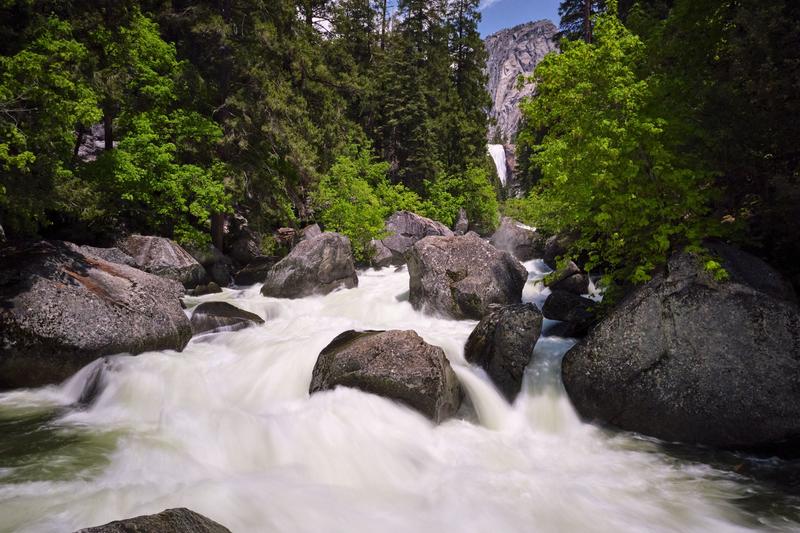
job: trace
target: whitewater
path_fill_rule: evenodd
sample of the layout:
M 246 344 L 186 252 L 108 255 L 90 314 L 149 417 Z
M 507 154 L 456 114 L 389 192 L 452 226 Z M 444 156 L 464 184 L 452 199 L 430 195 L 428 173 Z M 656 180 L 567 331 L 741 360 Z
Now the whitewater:
M 512 406 L 505 402 L 482 371 L 465 362 L 462 347 L 477 322 L 436 318 L 415 311 L 408 302 L 408 273 L 404 268 L 360 271 L 358 288 L 293 301 L 261 297 L 258 286 L 187 300 L 190 306 L 206 300 L 226 300 L 267 320 L 263 326 L 195 337 L 182 353 L 169 351 L 115 356 L 94 363 L 60 386 L 0 394 L 0 531 L 36 532 L 69 531 L 175 507 L 188 507 L 238 532 L 616 532 L 620 531 L 679 532 L 796 530 L 799 524 L 786 517 L 798 509 L 786 504 L 779 510 L 746 504 L 762 489 L 732 471 L 666 453 L 659 442 L 632 434 L 603 429 L 580 420 L 560 384 L 560 359 L 574 340 L 543 336 L 537 344 L 519 398 Z M 308 389 L 317 355 L 337 335 L 348 329 L 414 329 L 430 344 L 443 347 L 468 397 L 457 416 L 436 426 L 418 413 L 387 399 L 346 388 L 309 395 Z M 530 275 L 523 299 L 540 305 L 547 294 L 540 281 L 546 269 L 540 261 L 526 263 Z M 102 367 L 100 393 L 88 406 L 77 403 L 93 374 Z

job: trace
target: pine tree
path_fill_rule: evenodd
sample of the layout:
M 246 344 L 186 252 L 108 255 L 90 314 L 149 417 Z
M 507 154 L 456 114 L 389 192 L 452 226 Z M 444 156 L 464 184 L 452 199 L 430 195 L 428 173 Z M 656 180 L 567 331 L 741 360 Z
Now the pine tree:
M 562 0 L 559 6 L 560 26 L 561 31 L 559 36 L 572 40 L 580 38 L 588 43 L 592 42 L 593 22 L 593 16 L 604 11 L 606 7 L 606 0 Z

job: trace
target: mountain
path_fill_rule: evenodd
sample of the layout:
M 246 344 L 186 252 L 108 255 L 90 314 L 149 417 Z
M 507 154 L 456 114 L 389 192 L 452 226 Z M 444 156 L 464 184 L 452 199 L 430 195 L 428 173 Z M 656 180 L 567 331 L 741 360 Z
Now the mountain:
M 527 84 L 521 89 L 516 88 L 519 75 L 532 73 L 537 65 L 549 52 L 557 50 L 555 39 L 558 28 L 548 19 L 523 24 L 496 33 L 486 38 L 488 83 L 487 88 L 492 98 L 493 103 L 490 115 L 496 122 L 496 126 L 490 128 L 490 139 L 494 139 L 499 135 L 504 144 L 512 143 L 521 118 L 519 103 L 521 99 L 532 94 L 535 89 L 535 84 Z

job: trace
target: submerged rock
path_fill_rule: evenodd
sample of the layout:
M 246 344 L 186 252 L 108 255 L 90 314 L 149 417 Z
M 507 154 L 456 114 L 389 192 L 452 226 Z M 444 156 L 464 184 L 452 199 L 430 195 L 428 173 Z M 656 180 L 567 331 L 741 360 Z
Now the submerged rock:
M 209 281 L 205 270 L 201 264 L 177 243 L 167 238 L 153 236 L 131 235 L 118 243 L 118 247 L 133 258 L 146 271 L 165 278 L 181 282 L 187 290 Z
M 167 349 L 182 350 L 191 337 L 191 328 L 179 302 L 184 290 L 179 283 L 143 272 L 129 266 L 108 262 L 95 256 L 83 254 L 77 246 L 57 241 L 43 241 L 31 245 L 6 249 L 0 259 L 0 389 L 38 386 L 62 381 L 93 360 L 105 355 L 125 352 L 135 354 L 146 351 Z
M 215 282 L 212 281 L 205 285 L 200 285 L 193 289 L 187 291 L 187 294 L 194 296 L 201 296 L 211 294 L 217 294 L 223 292 L 221 287 Z
M 315 294 L 327 294 L 339 288 L 352 288 L 358 285 L 351 246 L 348 238 L 337 233 L 326 232 L 316 238 L 299 242 L 288 256 L 277 263 L 270 271 L 261 290 L 263 295 L 280 298 L 300 298 Z
M 197 513 L 185 508 L 169 509 L 154 515 L 146 515 L 108 523 L 104 525 L 82 529 L 74 533 L 232 533 L 227 528 Z
M 541 333 L 542 315 L 534 305 L 527 303 L 518 305 L 502 306 L 492 306 L 489 312 L 479 323 L 470 335 L 465 346 L 465 357 L 467 361 L 480 365 L 507 399 L 512 403 L 520 391 L 524 372 L 531 359 L 534 347 Z
M 523 225 L 511 218 L 507 217 L 503 217 L 500 225 L 490 239 L 490 243 L 500 250 L 508 252 L 521 261 L 528 261 L 542 256 L 544 250 L 545 238 L 533 229 Z
M 401 265 L 406 263 L 406 254 L 414 243 L 427 236 L 452 236 L 453 232 L 443 224 L 407 211 L 400 211 L 392 215 L 386 220 L 385 229 L 389 236 L 373 243 L 375 253 L 373 257 L 373 264 L 377 267 L 383 267 L 391 265 Z
M 310 393 L 331 389 L 340 386 L 351 387 L 399 401 L 415 409 L 434 421 L 439 422 L 455 414 L 460 405 L 462 395 L 457 378 L 441 348 L 427 344 L 415 331 L 369 331 L 359 332 L 350 330 L 337 336 L 320 354 L 313 371 Z
M 233 331 L 246 328 L 253 325 L 262 324 L 266 321 L 256 314 L 241 309 L 227 302 L 204 302 L 197 306 L 193 311 L 190 322 L 193 334 L 196 335 L 203 333 L 220 330 Z
M 486 314 L 491 304 L 515 304 L 520 302 L 522 291 L 527 279 L 527 270 L 508 253 L 501 251 L 484 241 L 473 232 L 463 236 L 441 237 L 428 237 L 417 242 L 411 249 L 409 255 L 410 293 L 409 300 L 415 309 L 421 309 L 458 319 L 466 318 L 479 319 Z
M 674 254 L 663 272 L 625 298 L 588 336 L 565 355 L 562 373 L 565 387 L 576 408 L 584 417 L 668 440 L 731 448 L 757 448 L 769 445 L 797 443 L 800 436 L 800 313 L 790 289 L 775 271 L 753 256 L 724 245 L 712 245 L 712 251 L 720 255 L 731 281 L 719 282 L 704 270 L 702 261 L 687 253 Z

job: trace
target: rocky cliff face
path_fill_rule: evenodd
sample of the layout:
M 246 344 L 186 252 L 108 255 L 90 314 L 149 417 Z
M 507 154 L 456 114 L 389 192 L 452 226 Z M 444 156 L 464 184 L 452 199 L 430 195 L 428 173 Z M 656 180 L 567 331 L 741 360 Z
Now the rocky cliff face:
M 548 19 L 524 24 L 495 33 L 486 39 L 486 47 L 489 58 L 487 62 L 488 79 L 488 89 L 493 101 L 490 117 L 496 120 L 496 126 L 490 128 L 490 141 L 499 134 L 505 145 L 512 142 L 521 118 L 519 103 L 521 99 L 532 94 L 535 89 L 535 84 L 527 84 L 521 89 L 517 89 L 517 81 L 520 75 L 532 73 L 537 64 L 550 52 L 558 49 L 554 39 L 558 29 Z

